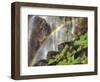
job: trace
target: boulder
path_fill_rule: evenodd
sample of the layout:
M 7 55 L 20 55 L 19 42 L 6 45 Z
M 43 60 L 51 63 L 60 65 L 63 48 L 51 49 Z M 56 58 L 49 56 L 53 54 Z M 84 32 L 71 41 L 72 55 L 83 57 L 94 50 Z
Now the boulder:
M 47 60 L 48 60 L 54 56 L 55 56 L 60 52 L 54 51 L 49 51 L 47 55 Z
M 31 31 L 29 42 L 28 40 L 29 44 L 28 42 L 28 51 L 29 49 L 28 54 L 28 63 L 30 67 L 31 60 L 33 59 L 33 58 L 35 54 L 42 44 L 43 44 L 44 40 L 46 40 L 46 39 L 51 32 L 51 27 L 50 26 L 46 21 L 46 20 L 38 16 L 35 16 L 33 20 L 32 19 L 33 23 L 33 29 L 31 29 L 32 33 Z M 30 27 L 29 26 L 29 28 L 30 28 Z
M 69 42 L 65 42 L 58 45 L 58 51 L 62 51 L 65 46 L 66 45 L 71 46 L 73 42 L 71 41 Z
M 88 55 L 88 48 L 84 48 L 80 50 L 81 51 L 76 52 L 74 56 L 75 58 L 82 57 L 82 56 L 84 52 L 87 57 Z

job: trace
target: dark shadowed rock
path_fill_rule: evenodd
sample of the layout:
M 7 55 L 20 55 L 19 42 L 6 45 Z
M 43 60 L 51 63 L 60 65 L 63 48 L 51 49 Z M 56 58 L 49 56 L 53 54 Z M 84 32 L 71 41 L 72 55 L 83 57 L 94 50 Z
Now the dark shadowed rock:
M 80 50 L 81 51 L 76 52 L 74 56 L 75 58 L 80 57 L 85 53 L 86 56 L 88 56 L 88 48 L 84 48 Z
M 73 46 L 71 50 L 77 50 L 79 47 L 80 46 Z
M 72 41 L 70 42 L 65 42 L 58 45 L 58 50 L 61 51 L 64 49 L 65 45 L 71 46 L 73 42 Z
M 33 24 L 34 22 L 33 26 L 34 24 L 32 31 L 30 35 L 30 37 L 28 45 L 28 51 L 29 49 L 28 53 L 29 57 L 28 55 L 28 64 L 30 67 L 30 64 L 36 52 L 40 47 L 44 41 L 45 39 L 46 41 L 46 39 L 51 32 L 51 30 L 50 26 L 46 21 L 46 20 L 38 16 L 35 16 L 33 20 Z
M 48 60 L 54 56 L 55 56 L 60 52 L 54 51 L 49 51 L 47 55 L 47 60 Z
M 35 65 L 34 63 L 34 66 L 47 66 L 48 64 L 47 60 L 42 60 L 38 61 Z

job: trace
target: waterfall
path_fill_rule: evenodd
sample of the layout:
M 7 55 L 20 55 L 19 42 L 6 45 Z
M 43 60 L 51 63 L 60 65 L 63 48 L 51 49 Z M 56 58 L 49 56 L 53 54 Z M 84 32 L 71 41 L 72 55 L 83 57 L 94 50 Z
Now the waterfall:
M 76 23 L 77 25 L 78 23 L 77 19 L 80 21 L 83 19 L 79 19 L 78 17 L 74 18 L 76 17 L 66 17 L 66 19 L 65 21 L 65 17 L 47 16 L 38 16 L 46 20 L 46 22 L 50 24 L 50 27 L 52 31 L 50 35 L 46 38 L 40 47 L 36 52 L 34 57 L 32 61 L 32 65 L 33 65 L 37 62 L 43 59 L 47 59 L 47 55 L 49 51 L 58 51 L 58 45 L 65 42 L 74 40 L 75 38 L 76 37 L 72 37 L 76 34 L 74 33 L 76 29 L 77 31 L 76 27 Z M 29 31 L 28 35 L 29 39 L 28 37 L 29 41 L 30 39 L 31 32 L 34 28 L 34 24 L 33 26 L 34 18 L 36 16 L 32 16 L 31 18 L 30 16 L 29 23 L 29 29 L 28 33 Z M 68 31 L 67 33 L 65 32 Z
M 41 46 L 37 52 L 35 57 L 34 58 L 32 65 L 33 63 L 33 65 L 37 62 L 42 59 L 47 59 L 47 53 L 50 51 L 58 51 L 58 44 L 60 44 L 62 42 L 61 39 L 64 40 L 61 38 L 65 38 L 63 31 L 64 32 L 63 30 L 64 24 L 62 24 L 54 30 L 48 37 Z M 58 36 L 61 35 L 61 37 Z M 63 35 L 62 36 L 62 34 L 63 34 Z

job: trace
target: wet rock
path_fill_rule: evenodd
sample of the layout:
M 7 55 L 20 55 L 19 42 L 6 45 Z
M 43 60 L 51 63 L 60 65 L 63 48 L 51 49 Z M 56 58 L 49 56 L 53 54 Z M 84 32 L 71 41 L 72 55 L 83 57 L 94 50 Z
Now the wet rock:
M 79 47 L 80 46 L 73 46 L 71 50 L 77 50 Z
M 71 41 L 69 42 L 65 42 L 58 45 L 58 50 L 61 51 L 62 51 L 65 46 L 66 45 L 71 46 L 73 42 Z
M 60 52 L 54 51 L 49 51 L 47 55 L 47 60 L 48 60 L 54 56 L 55 56 Z
M 51 30 L 50 26 L 46 21 L 46 20 L 38 16 L 35 16 L 33 20 L 32 20 L 34 24 L 33 23 L 33 28 L 31 33 L 30 36 L 29 42 L 28 45 L 29 45 L 28 48 L 29 52 L 28 50 L 28 56 L 29 54 L 28 58 L 29 66 L 30 66 L 31 61 L 33 58 L 36 52 L 40 47 L 44 41 L 48 36 L 51 32 Z
M 84 53 L 87 57 L 88 55 L 88 48 L 84 48 L 80 50 L 81 51 L 76 52 L 74 56 L 75 58 L 82 57 L 82 56 Z
M 34 66 L 47 66 L 48 64 L 47 60 L 42 60 L 38 61 L 35 65 L 34 63 Z

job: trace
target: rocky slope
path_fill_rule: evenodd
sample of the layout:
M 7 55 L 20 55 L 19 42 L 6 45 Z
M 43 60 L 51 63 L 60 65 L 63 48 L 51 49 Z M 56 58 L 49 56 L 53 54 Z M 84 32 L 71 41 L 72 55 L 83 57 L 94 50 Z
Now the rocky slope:
M 88 52 L 87 41 L 87 33 L 85 33 L 81 35 L 80 34 L 79 38 L 76 39 L 76 40 L 69 42 L 62 43 L 58 45 L 58 50 L 60 51 L 52 51 L 48 52 L 47 57 L 47 59 L 45 60 L 41 60 L 37 62 L 34 66 L 42 66 L 57 65 L 67 65 L 71 64 L 69 65 L 73 64 L 71 65 L 78 64 L 87 64 L 88 62 L 88 54 L 87 50 Z

